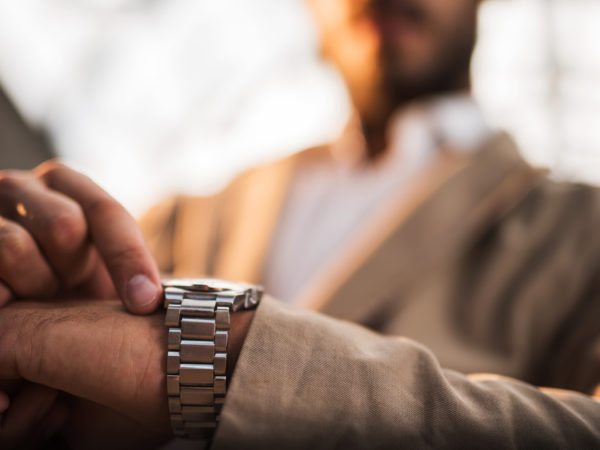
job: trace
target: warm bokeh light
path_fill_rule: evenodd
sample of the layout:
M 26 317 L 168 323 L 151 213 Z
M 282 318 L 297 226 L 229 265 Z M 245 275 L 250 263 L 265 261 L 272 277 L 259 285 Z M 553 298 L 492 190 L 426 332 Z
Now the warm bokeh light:
M 16 204 L 16 210 L 18 214 L 22 217 L 26 217 L 28 213 L 23 203 L 20 202 Z

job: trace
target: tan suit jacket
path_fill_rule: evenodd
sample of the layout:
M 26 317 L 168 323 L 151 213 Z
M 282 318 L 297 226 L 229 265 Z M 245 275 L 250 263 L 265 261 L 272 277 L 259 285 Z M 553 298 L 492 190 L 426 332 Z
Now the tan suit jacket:
M 495 377 L 465 376 L 460 373 L 491 372 L 539 385 L 593 392 L 600 378 L 600 192 L 587 186 L 553 182 L 521 160 L 511 139 L 499 134 L 471 157 L 444 153 L 412 187 L 383 206 L 352 242 L 305 290 L 298 302 L 311 311 L 293 309 L 269 298 L 259 307 L 236 368 L 214 444 L 216 448 L 251 447 L 307 448 L 468 447 L 586 448 L 600 447 L 600 403 L 582 395 L 544 392 L 519 381 Z M 264 259 L 292 178 L 305 164 L 326 164 L 332 157 L 327 148 L 317 148 L 248 172 L 237 179 L 222 194 L 209 198 L 177 198 L 154 207 L 141 222 L 161 269 L 179 275 L 209 275 L 260 283 Z

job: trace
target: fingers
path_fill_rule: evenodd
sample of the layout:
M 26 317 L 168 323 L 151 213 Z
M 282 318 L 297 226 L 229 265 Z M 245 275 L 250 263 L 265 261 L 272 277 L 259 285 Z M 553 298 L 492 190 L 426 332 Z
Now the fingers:
M 117 412 L 113 409 L 80 398 L 70 397 L 68 405 L 70 414 L 69 421 L 63 429 L 63 436 L 68 448 L 74 449 L 97 450 L 126 450 L 163 448 L 161 444 L 165 444 L 171 437 L 171 433 L 164 433 L 163 437 L 157 436 L 156 429 L 149 429 L 128 417 Z
M 50 410 L 42 420 L 40 427 L 40 436 L 44 442 L 46 441 L 58 433 L 62 431 L 69 419 L 69 410 L 67 404 L 59 397 Z
M 135 220 L 122 206 L 87 177 L 55 162 L 40 165 L 35 171 L 49 187 L 75 200 L 83 210 L 93 241 L 113 280 L 117 292 L 130 311 L 142 314 L 152 312 L 158 306 L 161 296 L 161 290 L 159 272 Z
M 29 233 L 19 225 L 7 219 L 0 217 L 0 277 L 3 284 L 0 288 L 0 304 L 6 303 L 13 293 L 18 297 L 27 298 L 45 298 L 51 296 L 58 287 L 58 281 L 51 269 L 40 252 L 35 241 Z
M 57 163 L 47 163 L 36 169 L 39 179 L 30 174 L 19 172 L 3 172 L 0 176 L 0 212 L 11 220 L 4 219 L 0 231 L 0 279 L 5 285 L 0 285 L 0 306 L 6 303 L 13 294 L 17 297 L 46 297 L 60 285 L 68 290 L 77 287 L 92 288 L 101 293 L 112 292 L 113 283 L 119 295 L 133 313 L 146 313 L 155 309 L 159 302 L 161 292 L 158 271 L 134 219 L 118 203 L 86 177 Z M 105 266 L 113 281 L 107 283 Z M 111 284 L 105 288 L 98 284 Z M 92 242 L 87 238 L 91 232 Z
M 85 218 L 81 209 L 75 201 L 60 193 L 50 190 L 38 179 L 28 173 L 14 172 L 4 172 L 0 177 L 0 213 L 20 225 L 32 235 L 47 260 L 60 279 L 66 282 L 66 288 L 78 285 L 89 276 L 92 270 L 90 254 L 91 246 L 87 238 L 87 227 Z
M 3 415 L 3 422 L 0 431 L 0 448 L 25 448 L 48 438 L 52 433 L 56 432 L 57 425 L 56 420 L 45 419 L 48 414 L 54 407 L 58 394 L 56 390 L 36 384 L 28 384 L 21 390 L 13 400 L 9 408 Z

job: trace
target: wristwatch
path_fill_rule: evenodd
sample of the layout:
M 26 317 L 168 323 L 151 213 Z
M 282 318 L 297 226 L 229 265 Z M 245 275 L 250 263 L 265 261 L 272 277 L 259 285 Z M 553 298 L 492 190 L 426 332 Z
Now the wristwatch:
M 167 384 L 168 400 L 171 422 L 175 435 L 179 437 L 210 440 L 216 428 L 227 389 L 227 348 L 231 313 L 256 307 L 262 296 L 263 291 L 261 287 L 215 279 L 171 279 L 163 281 L 164 292 L 165 324 L 168 328 Z

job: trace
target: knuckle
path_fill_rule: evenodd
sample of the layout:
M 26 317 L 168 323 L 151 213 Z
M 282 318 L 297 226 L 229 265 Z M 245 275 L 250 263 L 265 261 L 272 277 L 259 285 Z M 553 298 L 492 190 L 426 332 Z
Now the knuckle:
M 57 160 L 50 160 L 41 164 L 34 169 L 34 172 L 38 178 L 44 182 L 49 186 L 52 186 L 54 182 L 62 177 L 64 173 L 70 170 L 67 166 Z
M 23 175 L 13 170 L 4 170 L 0 172 L 0 190 L 5 191 L 13 191 L 18 189 L 22 186 L 24 182 Z
M 38 176 L 54 175 L 68 167 L 61 163 L 57 160 L 53 159 L 54 160 L 49 160 L 44 162 L 37 166 L 34 170 Z
M 60 249 L 68 249 L 77 247 L 85 240 L 87 228 L 85 223 L 85 219 L 80 214 L 68 213 L 57 214 L 50 218 L 49 217 L 47 230 L 50 240 L 53 246 Z
M 5 306 L 7 304 L 13 299 L 13 295 L 9 288 L 3 283 L 0 282 L 0 308 Z

